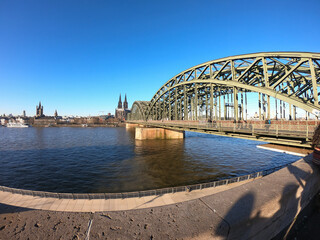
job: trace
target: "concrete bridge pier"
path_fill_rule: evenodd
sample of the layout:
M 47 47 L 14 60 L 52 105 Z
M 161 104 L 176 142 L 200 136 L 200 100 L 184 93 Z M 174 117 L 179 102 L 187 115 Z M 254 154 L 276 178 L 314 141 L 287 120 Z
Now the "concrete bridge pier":
M 136 127 L 135 132 L 135 139 L 139 140 L 156 139 L 182 139 L 186 136 L 185 135 L 184 131 L 172 130 L 161 128 L 154 128 L 140 127 Z
M 139 124 L 126 123 L 126 129 L 135 128 L 139 126 Z
M 130 129 L 135 128 L 135 139 L 139 140 L 156 139 L 183 139 L 185 136 L 185 132 L 180 130 L 172 130 L 156 127 L 145 127 L 144 125 L 140 124 L 130 123 L 126 123 L 126 129 Z

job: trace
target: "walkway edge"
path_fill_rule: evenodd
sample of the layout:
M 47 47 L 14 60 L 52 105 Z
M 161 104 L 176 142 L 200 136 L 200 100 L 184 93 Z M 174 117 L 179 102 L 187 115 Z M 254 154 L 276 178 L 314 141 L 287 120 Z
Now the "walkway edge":
M 308 155 L 306 154 L 300 153 L 289 151 L 278 149 L 273 148 L 269 147 L 261 146 L 262 145 L 257 145 L 257 148 L 268 150 L 276 152 L 284 153 L 292 155 L 304 157 Z

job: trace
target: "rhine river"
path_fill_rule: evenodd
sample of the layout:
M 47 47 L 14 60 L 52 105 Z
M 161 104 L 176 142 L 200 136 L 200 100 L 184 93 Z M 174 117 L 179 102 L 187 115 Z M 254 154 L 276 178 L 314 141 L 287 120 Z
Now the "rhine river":
M 185 140 L 134 140 L 134 131 L 128 131 L 124 128 L 28 128 L 18 129 L 0 127 L 0 185 L 17 188 L 55 192 L 92 193 L 133 191 L 159 188 L 204 182 L 242 175 L 268 169 L 298 160 L 300 157 L 275 152 L 257 148 L 260 142 L 197 133 L 187 132 Z

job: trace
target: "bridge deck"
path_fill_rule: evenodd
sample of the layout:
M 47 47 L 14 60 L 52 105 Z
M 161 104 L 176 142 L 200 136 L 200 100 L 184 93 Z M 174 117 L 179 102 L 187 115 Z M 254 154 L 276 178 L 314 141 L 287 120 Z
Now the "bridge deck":
M 300 147 L 311 148 L 311 140 L 316 126 L 311 126 L 307 125 L 296 127 L 297 126 L 292 126 L 273 124 L 242 124 L 235 123 L 231 124 L 211 123 L 204 122 L 194 123 L 196 122 L 190 123 L 163 121 L 149 121 L 145 122 L 137 121 L 130 121 L 130 123 L 137 123 L 145 126 L 152 127 L 157 127 L 175 130 L 180 130 L 197 132 L 210 134 L 224 136 L 267 142 L 291 146 L 296 146 Z

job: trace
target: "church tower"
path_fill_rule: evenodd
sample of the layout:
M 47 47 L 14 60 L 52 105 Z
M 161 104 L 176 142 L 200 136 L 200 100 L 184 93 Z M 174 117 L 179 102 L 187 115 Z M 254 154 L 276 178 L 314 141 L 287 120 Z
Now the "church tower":
M 122 105 L 121 97 L 121 93 L 120 95 L 118 104 L 118 108 L 115 111 L 115 118 L 117 118 L 121 120 L 121 121 L 125 121 L 127 118 L 127 114 L 131 112 L 130 111 L 128 108 L 128 104 L 126 94 L 125 95 L 125 99 Z
M 36 106 L 36 117 L 43 117 L 44 116 L 43 111 L 43 106 L 41 106 L 41 102 L 39 102 L 39 106 Z
M 126 109 L 128 109 L 128 104 L 126 94 L 125 95 L 125 99 L 123 104 L 123 108 Z
M 122 107 L 121 94 L 120 95 L 118 105 L 118 109 L 121 109 Z

